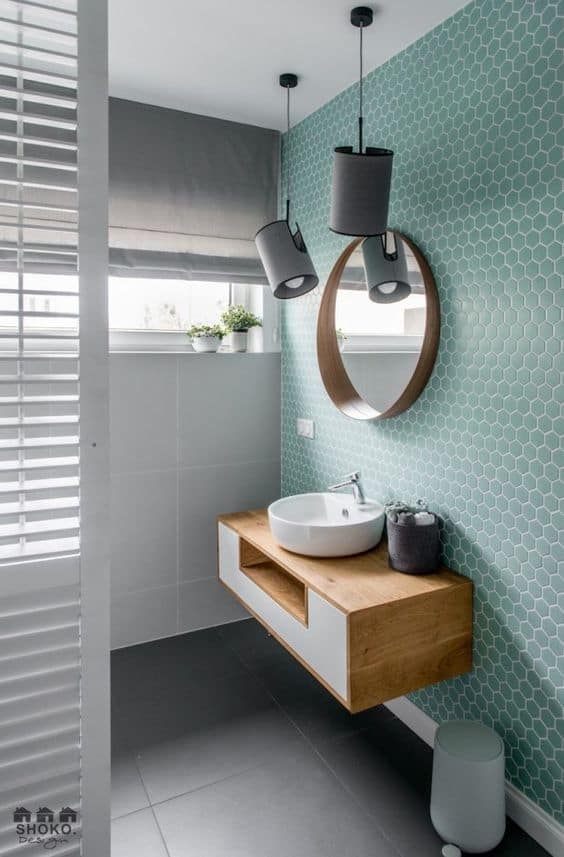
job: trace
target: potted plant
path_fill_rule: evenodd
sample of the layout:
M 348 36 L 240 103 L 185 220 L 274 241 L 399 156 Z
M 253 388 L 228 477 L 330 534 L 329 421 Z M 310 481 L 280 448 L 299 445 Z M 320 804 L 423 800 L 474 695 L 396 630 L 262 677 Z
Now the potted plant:
M 248 311 L 241 305 L 232 306 L 222 313 L 221 320 L 228 335 L 228 339 L 230 350 L 234 352 L 244 352 L 247 348 L 247 331 L 253 327 L 262 326 L 262 320 L 252 313 Z
M 190 339 L 194 351 L 199 352 L 216 352 L 221 344 L 222 340 L 225 335 L 225 332 L 221 325 L 216 324 L 214 325 L 193 325 L 188 329 L 187 334 Z

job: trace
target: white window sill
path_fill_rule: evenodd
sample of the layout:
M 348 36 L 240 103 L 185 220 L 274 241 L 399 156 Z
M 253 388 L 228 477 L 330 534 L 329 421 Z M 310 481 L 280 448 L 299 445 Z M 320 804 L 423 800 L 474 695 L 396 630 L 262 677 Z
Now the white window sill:
M 109 336 L 109 347 L 110 353 L 173 353 L 209 357 L 210 353 L 195 352 L 189 342 L 185 333 L 169 331 L 139 331 L 111 330 Z M 263 348 L 265 336 L 261 329 L 249 333 L 247 352 L 232 352 L 226 349 L 211 353 L 223 357 L 238 354 L 254 354 L 275 353 L 279 351 L 278 344 L 273 342 L 269 348 Z
M 109 354 L 113 356 L 137 356 L 141 355 L 160 356 L 177 356 L 182 355 L 183 357 L 208 359 L 213 358 L 223 360 L 237 358 L 250 358 L 274 356 L 279 358 L 281 355 L 279 351 L 241 352 L 202 352 L 198 353 L 188 349 L 184 350 L 171 348 L 165 349 L 139 348 L 116 348 L 110 347 Z

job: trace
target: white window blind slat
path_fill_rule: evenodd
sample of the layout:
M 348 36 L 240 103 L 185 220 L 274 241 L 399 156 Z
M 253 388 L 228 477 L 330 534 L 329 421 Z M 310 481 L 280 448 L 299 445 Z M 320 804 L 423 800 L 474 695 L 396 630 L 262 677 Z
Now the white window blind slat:
M 9 545 L 10 546 L 0 546 L 0 560 L 4 560 L 8 559 L 15 560 L 21 559 L 23 560 L 48 555 L 68 555 L 78 553 L 80 543 L 78 537 L 72 538 L 66 538 L 45 540 L 33 542 L 28 540 L 21 547 Z
M 34 742 L 40 742 L 44 736 L 56 735 L 64 732 L 68 733 L 79 728 L 79 711 L 77 707 L 73 709 L 59 708 L 50 712 L 23 720 L 19 719 L 13 722 L 0 727 L 0 742 L 10 748 L 10 752 L 19 745 L 30 739 Z
M 25 99 L 41 98 L 44 103 L 51 103 L 59 105 L 77 106 L 77 94 L 76 87 L 69 85 L 62 85 L 58 82 L 54 82 L 47 77 L 36 75 L 25 77 L 11 73 L 0 73 L 0 94 L 11 96 L 16 91 Z
M 3 49 L 0 53 L 0 69 L 6 70 L 12 73 L 18 70 L 22 76 L 44 75 L 60 82 L 76 83 L 76 69 L 66 66 L 32 60 L 27 56 L 24 61 L 18 62 L 17 56 L 9 53 Z
M 79 460 L 77 456 L 59 456 L 61 457 L 38 458 L 34 459 L 24 458 L 16 460 L 12 459 L 0 462 L 0 466 L 3 471 L 11 473 L 15 471 L 54 469 L 78 466 Z M 42 480 L 44 487 L 47 487 L 50 479 L 46 477 Z M 29 486 L 24 482 L 22 488 L 23 493 Z
M 59 333 L 31 333 L 24 329 L 20 334 L 0 332 L 0 340 L 6 339 L 41 340 L 56 340 L 60 341 L 69 340 L 78 340 L 79 336 L 78 333 L 67 334 Z M 22 323 L 24 320 L 22 317 Z
M 73 805 L 73 800 L 76 800 L 76 772 L 71 770 L 68 774 L 61 774 L 50 779 L 45 778 L 26 789 L 27 802 L 33 806 L 58 806 Z M 5 817 L 8 812 L 13 810 L 13 801 L 0 786 L 0 816 Z M 21 849 L 18 857 L 21 857 Z
M 80 735 L 80 724 L 76 722 L 73 726 L 65 727 L 57 727 L 50 732 L 45 732 L 39 735 L 4 745 L 4 753 L 5 765 L 27 763 L 35 761 L 39 766 L 46 760 L 51 761 L 55 754 L 68 752 L 69 748 L 75 748 L 79 741 Z
M 58 627 L 46 629 L 39 624 L 35 630 L 29 630 L 21 634 L 8 634 L 0 639 L 2 643 L 2 655 L 6 658 L 16 657 L 55 648 L 73 645 L 78 638 L 78 627 L 76 622 L 69 622 Z M 57 706 L 56 699 L 53 708 L 60 708 L 62 704 L 62 699 Z
M 13 782 L 13 790 L 17 793 L 24 787 L 37 781 L 39 770 L 47 778 L 55 776 L 61 772 L 77 769 L 79 762 L 79 749 L 77 744 L 76 746 L 70 746 L 65 750 L 54 752 L 50 757 L 46 754 L 41 760 L 34 759 L 5 766 L 0 765 L 0 778 L 5 782 Z
M 81 857 L 81 846 L 73 843 L 68 845 L 62 845 L 57 849 L 58 853 L 57 857 Z M 0 847 L 0 857 L 21 857 L 21 845 L 14 847 L 10 845 L 9 850 L 1 850 L 1 844 Z
M 35 512 L 46 511 L 50 512 L 64 510 L 77 509 L 79 505 L 79 500 L 78 496 L 71 496 L 67 497 L 59 497 L 51 499 L 37 500 L 28 500 L 26 506 L 27 510 L 30 514 Z M 6 516 L 16 515 L 20 513 L 21 508 L 19 502 L 14 502 L 4 503 L 0 502 L 0 520 Z
M 57 477 L 59 478 L 39 479 L 26 479 L 25 488 L 21 489 L 18 482 L 0 482 L 0 495 L 20 493 L 30 494 L 43 491 L 61 491 L 67 489 L 77 488 L 79 485 L 78 477 Z
M 51 202 L 44 200 L 25 199 L 18 201 L 5 195 L 0 195 L 0 206 L 25 210 L 29 209 L 35 212 L 48 212 L 59 215 L 72 215 L 73 223 L 77 218 L 77 206 L 65 205 L 58 201 Z M 31 214 L 26 216 L 36 217 L 36 214 Z M 3 192 L 7 189 L 3 187 Z
M 55 416 L 12 418 L 0 418 L 0 428 L 4 428 L 17 427 L 21 425 L 26 426 L 37 426 L 52 427 L 61 425 L 78 424 L 78 415 L 69 415 L 67 416 Z
M 70 644 L 66 646 L 61 646 L 53 648 L 45 648 L 40 651 L 23 654 L 17 657 L 3 658 L 0 662 L 4 680 L 15 676 L 29 674 L 33 671 L 48 670 L 64 667 L 74 666 L 78 663 L 79 649 L 78 644 Z
M 16 375 L 4 375 L 0 376 L 0 384 L 36 384 L 47 383 L 51 384 L 58 383 L 76 383 L 78 380 L 78 375 L 74 374 L 58 374 L 53 373 L 49 374 L 31 374 L 20 377 Z
M 72 518 L 53 518 L 49 520 L 43 520 L 21 524 L 0 524 L 0 539 L 11 537 L 20 537 L 48 532 L 60 532 L 70 530 L 77 530 L 79 527 L 79 520 L 77 516 Z
M 39 437 L 35 438 L 29 437 L 25 437 L 16 439 L 0 440 L 0 450 L 14 450 L 39 449 L 53 447 L 60 447 L 77 446 L 79 442 L 78 436 L 66 436 L 58 437 L 54 436 L 52 437 Z
M 29 14 L 45 15 L 47 20 L 54 20 L 60 17 L 61 20 L 68 21 L 76 18 L 77 14 L 76 7 L 76 0 L 53 0 L 53 2 L 41 2 L 41 0 L 1 0 L 1 5 L 17 11 L 22 12 L 26 16 Z

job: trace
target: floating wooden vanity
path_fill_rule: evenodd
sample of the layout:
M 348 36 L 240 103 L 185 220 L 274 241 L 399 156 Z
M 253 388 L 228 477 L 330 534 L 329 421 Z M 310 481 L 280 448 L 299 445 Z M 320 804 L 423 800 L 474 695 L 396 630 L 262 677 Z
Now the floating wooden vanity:
M 351 712 L 358 712 L 422 687 L 470 671 L 472 663 L 472 584 L 470 580 L 445 568 L 434 574 L 418 576 L 401 574 L 388 568 L 386 544 L 382 543 L 372 551 L 352 557 L 321 559 L 296 555 L 280 547 L 271 537 L 266 509 L 221 516 L 218 523 L 220 580 L 259 622 Z

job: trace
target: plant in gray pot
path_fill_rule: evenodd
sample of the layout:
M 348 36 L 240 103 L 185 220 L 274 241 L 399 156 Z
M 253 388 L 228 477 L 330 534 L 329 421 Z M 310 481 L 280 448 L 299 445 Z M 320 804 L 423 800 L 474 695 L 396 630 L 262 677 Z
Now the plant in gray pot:
M 187 335 L 190 339 L 194 351 L 202 353 L 211 353 L 216 352 L 220 346 L 225 333 L 224 329 L 219 325 L 193 325 L 187 330 Z
M 413 574 L 422 574 L 436 572 L 440 565 L 440 545 L 439 518 L 428 510 L 426 505 L 420 499 L 414 507 L 396 500 L 385 505 L 388 543 L 388 555 L 390 567 L 401 572 Z
M 227 333 L 228 343 L 229 347 L 232 352 L 243 352 L 247 350 L 247 335 L 250 328 L 262 326 L 262 320 L 252 313 L 246 310 L 242 304 L 236 306 L 232 306 L 222 313 L 221 320 Z

